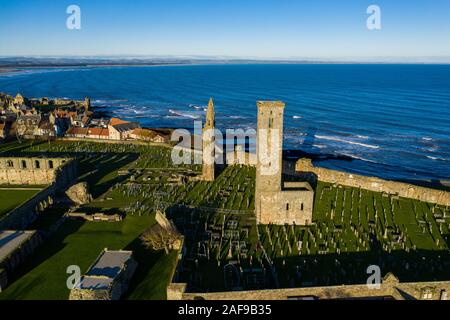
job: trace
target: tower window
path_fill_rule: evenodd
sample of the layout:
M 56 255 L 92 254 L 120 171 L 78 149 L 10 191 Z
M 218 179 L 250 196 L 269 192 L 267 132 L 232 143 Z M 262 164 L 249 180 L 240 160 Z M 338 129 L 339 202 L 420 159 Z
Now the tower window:
M 289 211 L 289 203 L 287 203 L 286 206 L 286 211 Z
M 14 167 L 14 164 L 12 160 L 8 160 L 7 163 L 7 167 L 12 168 Z
M 49 160 L 48 163 L 49 168 L 52 169 L 54 168 L 54 164 L 52 160 Z
M 269 118 L 269 128 L 272 128 L 273 126 L 273 118 Z
M 300 210 L 303 211 L 304 209 L 304 205 L 305 204 L 301 203 Z
M 27 168 L 27 164 L 25 160 L 22 160 L 21 163 L 23 169 L 26 169 Z
M 39 160 L 35 160 L 35 167 L 36 169 L 40 169 L 40 164 Z

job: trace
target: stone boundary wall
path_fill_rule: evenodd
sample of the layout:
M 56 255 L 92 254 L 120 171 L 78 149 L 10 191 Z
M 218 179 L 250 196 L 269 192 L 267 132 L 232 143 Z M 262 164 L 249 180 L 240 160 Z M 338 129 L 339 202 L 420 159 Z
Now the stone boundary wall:
M 297 174 L 303 175 L 309 180 L 313 180 L 312 174 L 316 176 L 316 179 L 324 182 L 343 185 L 358 188 L 365 189 L 376 192 L 380 192 L 398 196 L 446 206 L 450 206 L 450 192 L 434 189 L 424 187 L 411 184 L 394 181 L 385 180 L 374 177 L 370 177 L 333 170 L 319 167 L 315 167 L 310 159 L 299 159 L 296 164 L 296 170 Z
M 184 241 L 184 236 L 182 236 L 180 240 L 180 244 L 177 250 L 177 263 L 172 267 L 170 278 L 170 282 L 166 290 L 167 300 L 182 300 L 182 293 L 186 291 L 187 284 L 183 283 L 176 283 L 178 276 L 178 272 L 181 271 L 184 254 L 185 250 Z
M 333 286 L 275 289 L 244 291 L 236 291 L 205 293 L 198 293 L 186 292 L 186 283 L 172 283 L 168 289 L 168 300 L 195 300 L 199 299 L 210 300 L 295 300 L 338 299 L 370 299 L 383 298 L 399 300 L 444 300 L 449 299 L 450 287 L 450 281 L 428 282 L 402 283 L 397 280 L 391 280 L 383 281 L 379 289 L 371 289 L 366 284 Z

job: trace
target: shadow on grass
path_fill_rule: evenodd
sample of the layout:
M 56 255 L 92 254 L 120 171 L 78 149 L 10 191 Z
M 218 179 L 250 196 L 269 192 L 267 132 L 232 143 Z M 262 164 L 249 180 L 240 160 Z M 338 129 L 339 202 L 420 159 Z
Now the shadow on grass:
M 37 248 L 35 252 L 28 256 L 24 263 L 23 263 L 17 268 L 12 272 L 8 275 L 9 281 L 9 287 L 16 281 L 50 258 L 54 255 L 63 250 L 66 245 L 64 243 L 65 238 L 74 233 L 78 231 L 84 223 L 84 221 L 66 221 L 54 235 L 53 235 Z
M 382 275 L 392 272 L 402 282 L 447 281 L 450 279 L 450 252 L 443 250 L 439 251 L 423 250 L 419 250 L 414 252 L 394 251 L 390 253 L 379 250 L 364 252 L 353 252 L 349 253 L 289 257 L 285 258 L 276 258 L 272 257 L 275 265 L 279 283 L 281 287 L 298 287 L 310 282 L 313 285 L 328 285 L 357 284 L 366 283 L 368 277 L 367 268 L 371 265 L 376 265 L 380 267 Z
M 145 247 L 141 242 L 139 238 L 137 238 L 127 246 L 124 250 L 132 250 L 134 257 L 138 263 L 138 266 L 130 284 L 128 291 L 124 298 L 128 300 L 166 300 L 166 288 L 171 279 L 170 279 L 173 268 L 176 263 L 176 252 L 174 251 L 166 255 L 163 251 L 154 251 Z
M 80 180 L 85 181 L 91 186 L 91 193 L 94 198 L 98 197 L 104 193 L 112 186 L 117 183 L 124 181 L 128 176 L 120 176 L 118 175 L 102 183 L 98 182 L 114 172 L 119 170 L 123 167 L 138 159 L 140 155 L 133 153 L 129 153 L 127 154 L 123 154 L 124 158 L 118 161 L 114 161 L 110 163 L 105 164 L 97 163 L 96 166 L 97 171 L 93 174 L 89 175 Z M 88 172 L 93 169 L 85 163 L 79 166 L 82 167 L 82 173 Z M 110 154 L 112 156 L 119 154 Z

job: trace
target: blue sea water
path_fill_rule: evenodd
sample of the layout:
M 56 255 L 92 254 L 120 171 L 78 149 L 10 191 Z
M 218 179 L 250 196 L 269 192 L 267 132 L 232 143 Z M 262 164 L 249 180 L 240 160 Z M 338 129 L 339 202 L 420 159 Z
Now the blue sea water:
M 286 103 L 285 118 L 285 148 L 298 149 L 314 153 L 350 156 L 352 161 L 330 159 L 321 161 L 321 166 L 392 179 L 419 179 L 450 180 L 450 65 L 395 65 L 285 64 L 245 65 L 209 65 L 130 67 L 77 68 L 35 70 L 0 76 L 0 91 L 15 95 L 18 91 L 29 97 L 64 97 L 78 99 L 90 96 L 94 105 L 105 106 L 114 115 L 123 118 L 140 121 L 142 125 L 153 127 L 193 127 L 193 121 L 204 117 L 204 110 L 210 96 L 214 98 L 216 108 L 217 126 L 222 129 L 233 128 L 256 128 L 256 100 L 281 100 Z

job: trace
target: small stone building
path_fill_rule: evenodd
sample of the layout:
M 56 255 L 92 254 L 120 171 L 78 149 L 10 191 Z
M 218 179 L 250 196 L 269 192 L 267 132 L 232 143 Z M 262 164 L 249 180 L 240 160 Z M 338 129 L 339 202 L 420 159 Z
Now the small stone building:
M 137 263 L 132 256 L 132 251 L 110 251 L 105 248 L 85 274 L 81 278 L 78 284 L 70 292 L 69 300 L 119 300 L 123 294 L 127 291 L 129 283 L 137 267 Z

